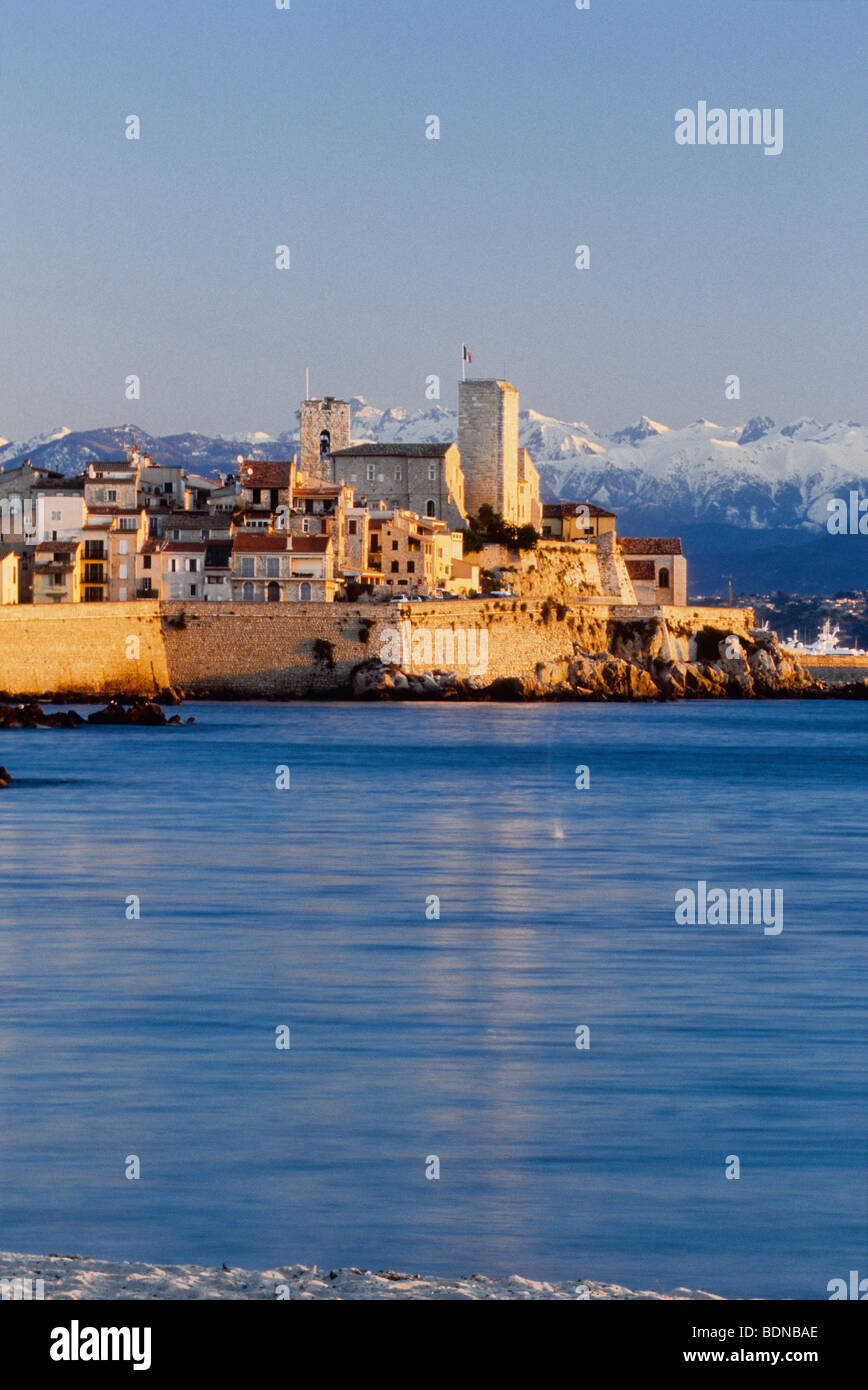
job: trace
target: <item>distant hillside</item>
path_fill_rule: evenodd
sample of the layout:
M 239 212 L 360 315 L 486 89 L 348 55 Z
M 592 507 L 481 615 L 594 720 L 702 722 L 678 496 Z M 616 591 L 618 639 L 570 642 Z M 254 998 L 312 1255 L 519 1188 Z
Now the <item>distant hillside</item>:
M 825 424 L 806 418 L 781 427 L 760 416 L 733 430 L 702 419 L 677 430 L 644 417 L 633 425 L 609 435 L 598 434 L 583 422 L 563 422 L 526 410 L 520 417 L 520 441 L 538 465 L 544 500 L 592 500 L 617 512 L 622 534 L 682 534 L 691 564 L 691 591 L 725 590 L 729 575 L 736 591 L 772 588 L 815 593 L 868 585 L 868 538 L 830 537 L 825 528 L 827 499 L 854 490 L 868 497 L 868 429 L 852 421 Z M 89 459 L 121 458 L 133 443 L 160 463 L 182 464 L 196 472 L 234 471 L 240 458 L 289 457 L 298 447 L 297 428 L 273 437 L 260 432 L 214 437 L 194 432 L 155 438 L 130 425 L 79 432 L 64 430 L 0 447 L 0 464 L 8 469 L 28 456 L 34 464 L 69 474 L 81 471 Z M 357 396 L 351 403 L 353 441 L 420 442 L 452 440 L 457 436 L 456 412 L 435 406 L 428 410 L 378 409 Z

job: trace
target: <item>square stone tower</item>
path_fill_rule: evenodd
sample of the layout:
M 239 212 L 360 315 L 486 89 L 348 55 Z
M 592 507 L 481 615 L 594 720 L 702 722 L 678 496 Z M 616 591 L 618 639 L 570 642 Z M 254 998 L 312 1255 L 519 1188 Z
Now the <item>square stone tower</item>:
M 331 455 L 335 450 L 347 448 L 350 443 L 350 403 L 331 397 L 303 401 L 300 410 L 300 453 L 299 470 L 307 477 L 316 477 L 331 482 Z
M 504 380 L 463 380 L 459 386 L 458 442 L 465 482 L 465 504 L 469 513 L 476 515 L 481 505 L 488 502 L 507 521 L 516 523 L 519 515 L 518 438 L 518 391 Z

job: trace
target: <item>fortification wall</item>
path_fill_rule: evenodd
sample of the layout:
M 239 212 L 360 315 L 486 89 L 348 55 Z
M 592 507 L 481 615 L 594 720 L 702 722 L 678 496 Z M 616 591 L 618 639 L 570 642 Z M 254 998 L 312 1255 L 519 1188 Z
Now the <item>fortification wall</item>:
M 588 601 L 562 605 L 547 597 L 416 604 L 290 604 L 149 602 L 44 606 L 12 605 L 0 608 L 0 689 L 18 695 L 61 695 L 154 694 L 168 685 L 194 696 L 210 694 L 252 698 L 334 692 L 344 686 L 354 666 L 374 656 L 402 664 L 408 650 L 418 671 L 436 665 L 463 675 L 534 677 L 537 665 L 569 659 L 576 646 L 591 653 L 607 650 L 613 623 L 653 620 L 662 613 L 678 642 L 708 625 L 739 633 L 754 621 L 750 610 L 628 606 Z
M 38 695 L 49 692 L 98 696 L 109 694 L 153 694 L 170 684 L 157 600 L 132 603 L 33 605 L 5 605 L 0 608 L 0 690 L 15 694 Z

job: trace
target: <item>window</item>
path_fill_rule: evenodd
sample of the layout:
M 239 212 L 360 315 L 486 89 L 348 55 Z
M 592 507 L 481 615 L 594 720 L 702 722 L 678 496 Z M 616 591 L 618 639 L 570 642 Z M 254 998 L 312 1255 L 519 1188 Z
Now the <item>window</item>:
M 310 520 L 305 516 L 302 523 L 302 530 L 304 534 L 310 533 L 311 525 Z
M 147 570 L 151 569 L 152 565 L 152 558 L 150 554 L 143 556 L 143 568 Z
M 171 558 L 169 562 L 169 573 L 177 573 L 177 561 L 175 558 Z
M 670 573 L 668 568 L 663 567 L 659 570 L 658 579 L 658 583 L 659 587 L 666 588 L 670 587 Z
M 242 577 L 253 577 L 254 573 L 254 556 L 250 555 L 242 555 L 240 559 L 240 573 Z M 250 596 L 252 598 L 252 591 Z
M 375 471 L 375 463 L 368 463 L 366 467 L 366 479 L 369 481 L 374 481 L 376 476 Z
M 112 489 L 106 489 L 106 499 L 108 503 L 114 503 L 117 499 L 117 495 L 116 490 Z
M 198 559 L 194 557 L 186 560 L 186 568 L 187 572 L 192 572 L 194 573 L 198 571 Z
M 266 577 L 271 578 L 275 578 L 279 577 L 280 567 L 279 557 L 269 555 L 266 559 Z
M 397 540 L 393 540 L 391 544 L 392 551 L 397 551 L 399 548 L 399 543 Z
M 121 579 L 127 579 L 127 565 L 125 564 L 119 565 L 118 576 Z
M 311 585 L 307 582 L 303 582 L 300 586 L 300 601 L 310 601 L 311 597 Z
M 246 601 L 252 601 L 254 596 L 254 587 L 252 583 L 248 582 L 242 585 L 242 598 Z
M 415 561 L 407 561 L 407 570 L 408 574 L 415 574 Z
M 62 519 L 62 515 L 61 511 L 52 511 L 51 516 L 51 520 L 58 521 Z
M 391 573 L 399 573 L 399 561 L 391 561 Z
M 320 435 L 320 457 L 323 458 L 327 457 L 331 453 L 330 442 L 330 434 L 328 430 L 323 430 Z
M 136 530 L 138 523 L 137 518 L 133 517 L 120 517 L 119 529 L 124 530 Z
M 402 467 L 399 463 L 395 467 L 395 482 L 402 482 Z
M 429 463 L 428 468 L 428 481 L 436 481 L 437 477 L 437 465 L 433 463 Z
M 357 521 L 354 519 L 350 519 L 348 523 L 348 534 L 354 537 L 357 533 Z
M 426 515 L 429 517 L 436 517 L 436 506 L 433 499 L 429 499 L 426 503 Z
M 191 584 L 190 589 L 190 593 L 191 597 L 197 597 L 197 584 Z
M 261 500 L 261 489 L 255 488 L 252 491 L 252 498 L 254 504 L 259 504 Z
M 267 586 L 266 597 L 268 602 L 276 602 L 280 600 L 280 586 L 276 581 L 272 580 Z
M 370 549 L 372 552 L 379 551 L 380 547 L 380 543 L 379 536 L 375 533 L 370 536 Z

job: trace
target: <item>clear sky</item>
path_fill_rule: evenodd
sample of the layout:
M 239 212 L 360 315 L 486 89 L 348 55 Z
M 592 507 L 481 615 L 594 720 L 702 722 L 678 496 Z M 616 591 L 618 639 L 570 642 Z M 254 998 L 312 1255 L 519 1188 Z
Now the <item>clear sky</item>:
M 74 429 L 132 422 L 154 433 L 291 429 L 309 365 L 313 394 L 364 395 L 375 404 L 425 408 L 425 377 L 442 377 L 442 405 L 455 405 L 461 341 L 473 352 L 472 375 L 507 375 L 521 391 L 521 405 L 608 431 L 645 414 L 677 426 L 703 415 L 728 425 L 755 414 L 866 419 L 865 67 L 868 6 L 861 0 L 593 0 L 584 12 L 571 0 L 294 0 L 285 12 L 267 0 L 5 0 L 0 8 L 0 434 L 17 440 L 64 423 Z M 698 103 L 784 109 L 784 148 L 776 158 L 755 147 L 678 146 L 674 112 Z M 741 400 L 723 397 L 728 372 L 741 377 Z M 141 400 L 124 399 L 127 374 L 141 377 Z M 575 246 L 590 245 L 590 270 L 575 269 Z M 275 268 L 275 247 L 290 246 L 291 269 Z M 141 139 L 124 138 L 129 114 L 141 118 Z M 427 115 L 441 121 L 440 141 L 424 138 Z

